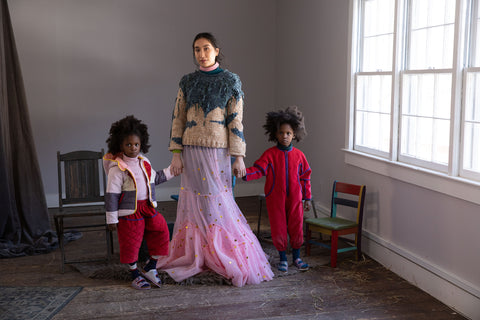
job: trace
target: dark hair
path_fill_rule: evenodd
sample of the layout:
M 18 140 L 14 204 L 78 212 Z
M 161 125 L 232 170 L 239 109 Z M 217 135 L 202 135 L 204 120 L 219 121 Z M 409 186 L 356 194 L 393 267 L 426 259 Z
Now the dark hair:
M 268 112 L 266 116 L 266 122 L 263 127 L 265 130 L 265 134 L 268 135 L 268 141 L 277 141 L 276 134 L 280 128 L 282 124 L 289 124 L 292 128 L 297 142 L 301 141 L 307 134 L 304 123 L 304 118 L 302 114 L 298 109 L 297 106 L 291 106 L 283 110 Z
M 106 142 L 108 146 L 108 152 L 114 154 L 114 155 L 121 152 L 121 145 L 126 138 L 132 135 L 135 135 L 139 137 L 141 142 L 141 147 L 140 149 L 142 153 L 146 154 L 150 148 L 149 141 L 149 136 L 148 129 L 147 125 L 143 123 L 132 115 L 129 115 L 122 119 L 117 121 L 112 124 L 109 132 L 109 136 Z
M 201 32 L 203 33 L 198 33 L 195 37 L 192 44 L 193 56 L 195 65 L 199 66 L 198 65 L 198 63 L 195 58 L 195 42 L 200 39 L 205 39 L 210 42 L 211 45 L 216 49 L 220 49 L 220 48 L 217 43 L 218 42 L 216 38 L 211 33 L 207 32 Z M 216 57 L 215 61 L 219 63 L 221 63 L 224 59 L 221 49 L 219 53 Z

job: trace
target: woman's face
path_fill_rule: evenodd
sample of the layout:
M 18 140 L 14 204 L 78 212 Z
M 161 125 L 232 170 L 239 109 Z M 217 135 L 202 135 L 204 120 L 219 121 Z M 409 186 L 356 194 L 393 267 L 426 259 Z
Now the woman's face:
M 140 138 L 136 135 L 131 135 L 127 137 L 126 137 L 121 145 L 122 152 L 128 157 L 131 158 L 135 158 L 139 155 L 141 148 L 141 142 Z
M 194 53 L 196 60 L 200 66 L 205 68 L 213 66 L 219 53 L 219 48 L 214 48 L 208 40 L 204 38 L 199 38 L 201 39 L 196 40 L 194 44 Z

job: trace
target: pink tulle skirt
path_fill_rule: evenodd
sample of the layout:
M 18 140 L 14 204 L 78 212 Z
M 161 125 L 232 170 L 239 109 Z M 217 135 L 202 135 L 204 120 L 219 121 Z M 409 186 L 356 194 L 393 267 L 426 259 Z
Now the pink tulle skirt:
M 174 280 L 178 282 L 204 271 L 211 270 L 232 281 L 233 285 L 240 286 L 247 284 L 255 284 L 272 279 L 273 273 L 267 257 L 260 244 L 237 205 L 232 194 L 232 184 L 230 156 L 227 149 L 221 149 L 190 146 L 186 146 L 182 153 L 184 169 L 181 179 L 181 185 L 177 210 L 177 215 L 168 256 L 160 258 L 157 265 L 159 269 L 167 272 Z

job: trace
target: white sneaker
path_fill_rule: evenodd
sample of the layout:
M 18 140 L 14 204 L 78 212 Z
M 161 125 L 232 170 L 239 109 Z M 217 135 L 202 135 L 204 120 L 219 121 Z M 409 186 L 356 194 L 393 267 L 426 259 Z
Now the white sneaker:
M 156 269 L 152 269 L 147 272 L 145 271 L 144 270 L 143 274 L 145 278 L 146 278 L 154 284 L 159 287 L 162 285 L 161 280 Z

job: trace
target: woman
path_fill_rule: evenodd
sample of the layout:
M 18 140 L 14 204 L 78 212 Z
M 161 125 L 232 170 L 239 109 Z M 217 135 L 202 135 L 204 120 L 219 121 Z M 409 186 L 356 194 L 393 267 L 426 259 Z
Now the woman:
M 171 170 L 174 175 L 182 174 L 176 221 L 168 257 L 159 260 L 157 267 L 167 272 L 177 282 L 209 269 L 232 281 L 235 286 L 258 283 L 272 279 L 273 273 L 266 256 L 235 201 L 232 194 L 232 168 L 238 178 L 245 175 L 245 165 L 243 161 L 246 146 L 243 134 L 242 116 L 243 112 L 243 94 L 239 77 L 230 71 L 221 69 L 218 64 L 221 59 L 220 50 L 213 35 L 209 33 L 199 33 L 193 41 L 193 54 L 199 70 L 186 75 L 181 79 L 173 114 L 170 145 L 169 149 L 173 154 Z M 236 158 L 231 165 L 231 157 Z

